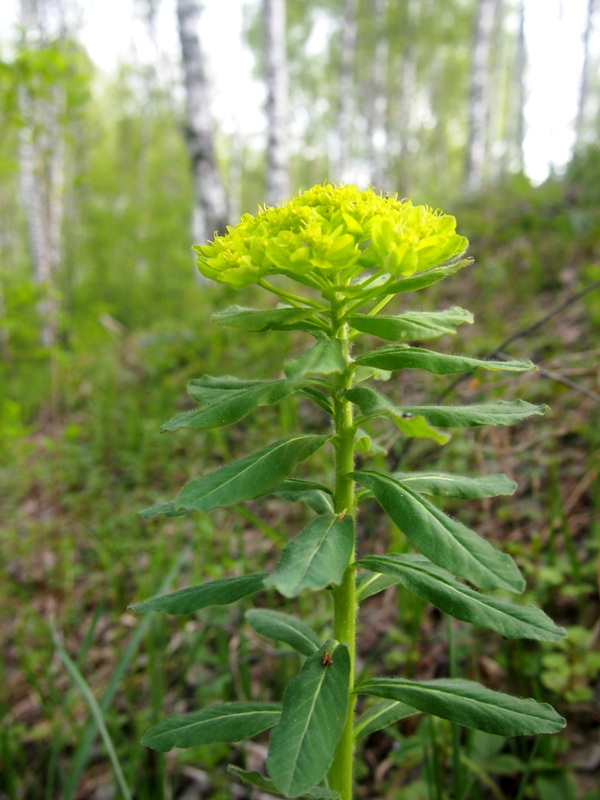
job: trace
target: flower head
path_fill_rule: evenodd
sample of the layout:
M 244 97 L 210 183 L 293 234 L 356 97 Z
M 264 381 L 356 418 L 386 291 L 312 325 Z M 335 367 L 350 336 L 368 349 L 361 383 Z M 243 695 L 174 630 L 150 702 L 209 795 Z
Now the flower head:
M 455 232 L 455 218 L 424 206 L 414 206 L 411 202 L 349 185 L 339 186 L 324 184 L 315 186 L 280 206 L 261 208 L 255 217 L 247 214 L 223 236 L 215 236 L 214 242 L 194 248 L 198 256 L 198 268 L 205 277 L 235 287 L 257 283 L 270 275 L 283 274 L 327 294 L 332 291 L 357 289 L 363 280 L 374 275 L 400 278 L 425 270 L 461 255 L 467 246 L 467 240 Z

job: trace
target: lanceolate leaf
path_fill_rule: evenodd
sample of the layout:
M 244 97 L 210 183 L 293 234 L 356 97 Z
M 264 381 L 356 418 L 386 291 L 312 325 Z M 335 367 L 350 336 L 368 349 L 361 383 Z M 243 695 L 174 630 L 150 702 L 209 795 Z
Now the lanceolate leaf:
M 142 744 L 165 753 L 174 747 L 186 748 L 208 743 L 242 741 L 278 724 L 281 714 L 281 706 L 277 704 L 248 702 L 234 703 L 216 704 L 200 711 L 188 714 L 178 714 L 170 716 L 149 730 L 142 739 Z
M 472 259 L 461 259 L 448 264 L 433 268 L 422 273 L 406 278 L 384 287 L 378 296 L 411 292 L 427 287 L 436 283 L 448 276 L 454 274 L 464 267 L 472 263 Z
M 503 495 L 512 495 L 517 488 L 517 484 L 509 479 L 506 475 L 498 474 L 474 478 L 445 473 L 405 473 L 395 472 L 392 476 L 404 485 L 420 493 L 437 496 L 449 496 L 464 499 L 472 499 L 498 496 Z
M 374 732 L 382 729 L 400 720 L 418 713 L 415 709 L 398 701 L 392 700 L 384 700 L 367 710 L 362 715 L 357 721 L 354 728 L 354 734 L 356 739 L 366 736 Z
M 174 502 L 176 510 L 186 510 L 209 511 L 220 506 L 225 506 L 262 496 L 269 493 L 287 477 L 298 463 L 302 461 L 322 446 L 331 437 L 312 435 L 301 435 L 285 437 L 253 454 L 225 466 L 206 476 L 190 481 L 182 488 Z
M 280 794 L 272 781 L 264 777 L 256 771 L 250 771 L 242 769 L 234 765 L 230 764 L 227 768 L 228 772 L 238 777 L 244 782 L 258 787 L 275 795 Z M 318 786 L 303 795 L 303 798 L 309 798 L 309 800 L 338 800 L 339 794 L 328 788 Z
M 348 318 L 348 323 L 356 330 L 374 335 L 389 341 L 396 341 L 400 339 L 425 339 L 437 337 L 446 334 L 454 334 L 458 326 L 465 323 L 472 324 L 474 319 L 470 311 L 457 307 L 445 311 L 433 312 L 409 312 L 396 316 L 390 316 L 358 314 Z
M 356 599 L 358 603 L 369 597 L 379 593 L 390 587 L 401 583 L 400 579 L 394 575 L 386 574 L 367 573 L 357 576 L 356 591 Z
M 274 587 L 286 597 L 295 597 L 304 589 L 319 590 L 331 584 L 338 585 L 341 581 L 348 564 L 354 544 L 354 521 L 349 517 L 341 519 L 336 514 L 326 514 L 312 521 L 293 539 L 284 546 L 279 562 L 272 574 L 265 579 L 265 586 Z
M 357 405 L 365 416 L 386 416 L 392 419 L 400 426 L 401 422 L 408 423 L 414 418 L 424 418 L 430 424 L 445 427 L 466 427 L 482 425 L 511 425 L 521 421 L 535 414 L 544 414 L 548 407 L 544 405 L 534 405 L 522 400 L 508 401 L 497 401 L 486 404 L 476 404 L 464 406 L 396 406 L 383 395 L 368 387 L 354 387 L 346 392 L 347 398 Z
M 254 575 L 220 579 L 200 585 L 189 587 L 167 594 L 158 596 L 131 606 L 132 610 L 139 613 L 150 611 L 159 611 L 175 615 L 189 614 L 211 605 L 226 605 L 256 593 L 264 588 L 264 580 L 266 574 Z
M 307 659 L 300 674 L 289 683 L 284 694 L 281 721 L 271 733 L 267 766 L 269 774 L 279 791 L 285 795 L 294 797 L 308 792 L 320 782 L 327 772 L 343 730 L 347 714 L 350 673 L 350 659 L 346 645 L 331 641 Z M 325 651 L 329 654 L 331 663 L 322 664 Z
M 460 679 L 444 679 L 418 682 L 402 679 L 388 679 L 381 678 L 370 680 L 357 687 L 357 693 L 372 695 L 402 702 L 414 708 L 451 721 L 457 724 L 502 736 L 549 734 L 561 731 L 567 722 L 548 705 L 529 699 L 522 699 L 488 689 L 474 682 Z
M 490 628 L 509 638 L 527 638 L 536 640 L 555 641 L 564 637 L 566 631 L 558 626 L 541 610 L 531 606 L 519 606 L 480 593 L 459 582 L 447 571 L 435 566 L 421 556 L 393 554 L 378 556 L 369 556 L 358 561 L 357 565 L 374 572 L 385 573 L 398 577 L 403 585 L 410 591 L 435 605 L 444 612 L 456 618 Z
M 284 362 L 284 372 L 288 378 L 297 380 L 310 375 L 315 376 L 345 372 L 346 362 L 341 349 L 341 339 L 327 339 L 318 343 L 297 358 Z
M 270 310 L 258 310 L 235 305 L 214 314 L 211 318 L 219 324 L 233 327 L 250 332 L 259 332 L 269 330 L 285 331 L 290 330 L 305 330 L 310 331 L 321 328 L 314 320 L 315 314 L 314 310 L 299 308 L 278 308 Z
M 362 365 L 377 367 L 388 370 L 395 370 L 411 368 L 423 369 L 436 374 L 452 374 L 468 372 L 477 368 L 495 371 L 521 372 L 535 368 L 531 361 L 492 361 L 460 356 L 455 356 L 406 345 L 391 345 L 358 356 L 356 362 Z
M 300 479 L 290 478 L 274 489 L 272 493 L 285 500 L 296 502 L 301 502 L 321 516 L 321 514 L 333 513 L 333 502 L 331 489 L 325 485 Z
M 253 386 L 236 390 L 229 390 L 215 395 L 213 400 L 201 408 L 188 411 L 178 414 L 162 426 L 161 431 L 172 431 L 182 427 L 201 429 L 223 426 L 240 420 L 257 407 L 269 405 L 277 403 L 286 397 L 297 392 L 302 388 L 300 384 L 286 380 L 260 382 Z
M 248 622 L 258 633 L 268 638 L 285 643 L 305 656 L 310 656 L 320 647 L 321 641 L 313 631 L 305 624 L 291 615 L 268 609 L 250 609 L 245 615 Z
M 374 470 L 359 470 L 353 474 L 359 483 L 369 489 L 392 520 L 419 551 L 436 564 L 467 580 L 482 589 L 505 588 L 520 593 L 524 588 L 524 580 L 510 556 L 494 549 L 490 544 L 471 530 L 446 515 L 422 496 L 388 474 Z

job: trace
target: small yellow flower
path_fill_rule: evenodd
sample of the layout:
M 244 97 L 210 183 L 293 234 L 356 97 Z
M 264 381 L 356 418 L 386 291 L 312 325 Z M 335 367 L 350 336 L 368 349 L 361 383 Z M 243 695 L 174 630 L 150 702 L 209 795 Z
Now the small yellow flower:
M 337 186 L 325 183 L 292 198 L 282 206 L 261 208 L 255 217 L 247 214 L 223 236 L 216 235 L 212 243 L 193 247 L 198 256 L 198 268 L 205 277 L 237 288 L 258 282 L 271 275 L 282 274 L 314 288 L 326 295 L 332 291 L 356 292 L 363 281 L 378 278 L 401 278 L 433 267 L 461 255 L 467 247 L 467 240 L 455 232 L 456 218 L 423 206 L 415 206 L 409 201 L 350 186 Z

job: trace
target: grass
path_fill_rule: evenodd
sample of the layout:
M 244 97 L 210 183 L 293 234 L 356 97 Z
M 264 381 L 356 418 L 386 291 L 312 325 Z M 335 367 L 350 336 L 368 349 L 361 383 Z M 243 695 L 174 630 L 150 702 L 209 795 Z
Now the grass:
M 143 731 L 166 713 L 192 709 L 218 698 L 256 698 L 257 675 L 271 676 L 274 695 L 298 667 L 294 655 L 269 649 L 222 608 L 175 622 L 153 614 L 139 619 L 126 609 L 131 602 L 153 595 L 170 582 L 181 585 L 271 566 L 273 545 L 299 528 L 300 508 L 289 518 L 274 500 L 207 517 L 141 523 L 136 511 L 171 495 L 186 478 L 264 441 L 266 427 L 283 436 L 300 425 L 312 430 L 323 423 L 290 403 L 261 411 L 246 424 L 215 432 L 158 435 L 160 424 L 187 405 L 183 390 L 187 380 L 205 372 L 241 374 L 250 362 L 253 372 L 269 377 L 274 352 L 287 346 L 281 337 L 243 337 L 206 323 L 211 311 L 234 302 L 253 302 L 189 285 L 185 313 L 139 332 L 118 328 L 74 349 L 15 361 L 2 367 L 1 539 L 0 631 L 3 659 L 0 663 L 0 795 L 13 800 L 92 798 L 121 781 L 138 800 L 169 800 L 195 781 L 200 797 L 232 798 L 232 778 L 225 772 L 227 748 L 218 746 L 162 756 L 138 745 Z M 519 382 L 473 378 L 454 389 L 467 402 L 495 394 L 551 404 L 550 416 L 514 430 L 482 429 L 458 436 L 443 450 L 423 442 L 393 445 L 405 469 L 437 467 L 464 472 L 505 471 L 520 483 L 514 501 L 474 503 L 461 518 L 488 537 L 501 539 L 529 574 L 528 602 L 538 603 L 573 632 L 567 644 L 539 647 L 529 643 L 505 643 L 481 631 L 473 638 L 464 626 L 454 626 L 450 658 L 445 620 L 435 610 L 395 589 L 364 603 L 360 669 L 366 674 L 377 666 L 423 678 L 444 674 L 479 675 L 488 685 L 554 701 L 570 721 L 565 735 L 541 739 L 536 752 L 529 741 L 491 739 L 481 734 L 454 730 L 445 723 L 407 720 L 387 732 L 367 736 L 360 797 L 405 800 L 551 799 L 559 786 L 562 800 L 597 797 L 598 766 L 576 767 L 577 748 L 594 734 L 598 666 L 596 567 L 600 541 L 598 475 L 600 405 L 594 400 L 600 303 L 597 291 L 512 348 L 510 356 L 534 358 L 544 370 Z M 431 298 L 432 307 L 457 303 L 480 310 L 465 349 L 476 355 L 492 352 L 502 338 L 531 323 L 569 293 L 594 278 L 598 241 L 588 232 L 598 208 L 586 199 L 587 229 L 582 237 L 559 186 L 527 191 L 513 187 L 458 215 L 479 263 Z M 374 512 L 363 521 L 362 538 L 388 538 L 397 549 L 405 547 L 396 530 L 386 530 Z M 439 382 L 409 388 L 411 403 L 433 398 L 441 387 Z M 260 744 L 237 754 L 237 763 L 253 769 L 261 766 Z M 587 395 L 552 377 L 558 375 L 585 388 Z

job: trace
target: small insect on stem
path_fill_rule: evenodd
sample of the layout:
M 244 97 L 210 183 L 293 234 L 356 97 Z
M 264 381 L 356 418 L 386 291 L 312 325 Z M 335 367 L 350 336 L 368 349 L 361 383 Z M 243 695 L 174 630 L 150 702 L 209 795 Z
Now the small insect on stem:
M 328 651 L 324 651 L 321 662 L 323 666 L 329 666 L 333 665 L 333 661 Z

